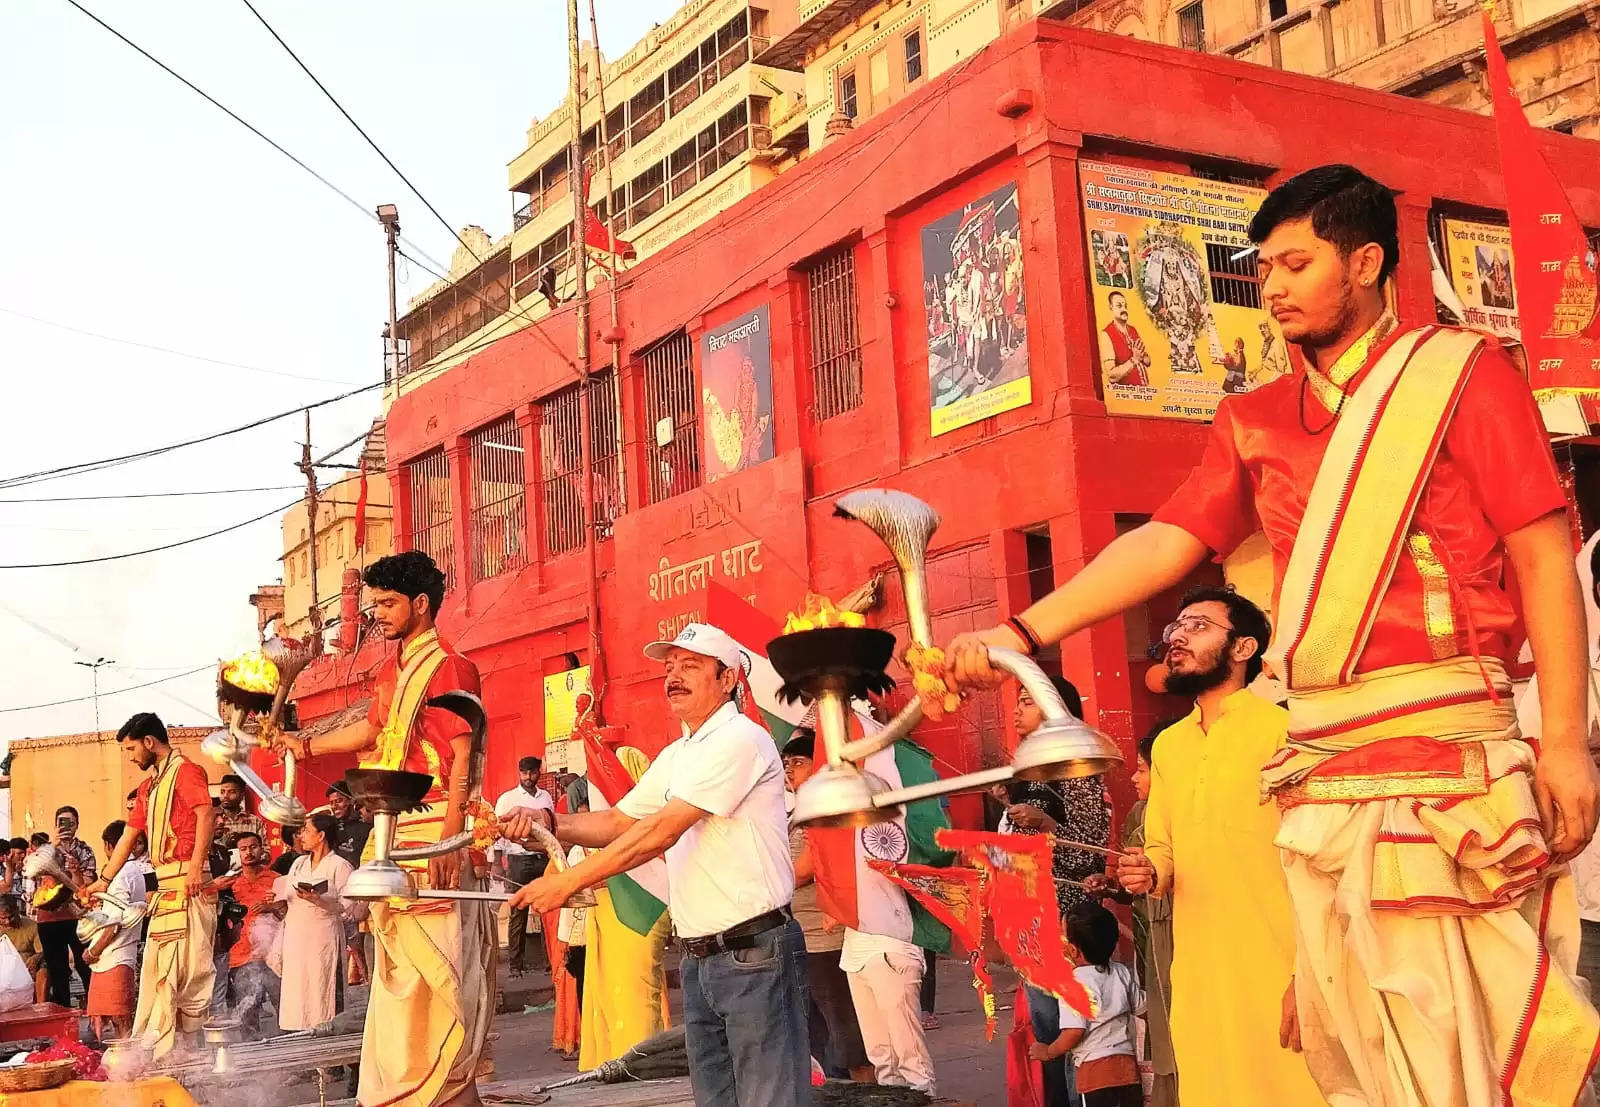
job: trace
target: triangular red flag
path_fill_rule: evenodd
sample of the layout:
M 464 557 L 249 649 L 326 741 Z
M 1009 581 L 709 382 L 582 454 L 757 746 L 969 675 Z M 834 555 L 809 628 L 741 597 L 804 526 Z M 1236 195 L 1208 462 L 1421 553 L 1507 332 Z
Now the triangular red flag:
M 358 498 L 354 521 L 354 547 L 358 550 L 365 550 L 367 507 L 368 509 L 368 476 L 364 467 L 360 472 L 360 481 Z
M 1600 364 L 1595 361 L 1600 333 L 1600 290 L 1596 276 L 1596 255 L 1559 181 L 1542 154 L 1540 134 L 1529 122 L 1512 88 L 1506 62 L 1494 30 L 1492 5 L 1482 11 L 1487 77 L 1492 101 L 1514 253 L 1513 264 L 1530 382 L 1537 395 L 1600 391 Z
M 586 246 L 626 260 L 634 259 L 637 255 L 636 248 L 630 243 L 618 237 L 613 236 L 605 223 L 600 220 L 589 200 L 589 186 L 591 174 L 586 171 L 583 183 L 585 218 L 585 242 Z
M 613 807 L 633 788 L 635 782 L 613 750 L 602 741 L 602 730 L 594 716 L 592 696 L 583 692 L 576 699 L 577 716 L 571 736 L 581 740 L 584 752 L 587 776 L 591 786 L 597 788 L 608 804 Z

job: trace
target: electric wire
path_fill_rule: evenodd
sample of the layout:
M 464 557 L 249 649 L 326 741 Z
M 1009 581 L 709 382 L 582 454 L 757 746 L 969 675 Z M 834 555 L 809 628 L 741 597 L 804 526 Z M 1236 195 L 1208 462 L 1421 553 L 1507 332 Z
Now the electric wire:
M 215 667 L 215 663 L 209 663 L 172 675 L 122 688 L 101 691 L 96 695 L 89 695 L 43 703 L 6 707 L 0 707 L 0 714 L 6 714 L 29 711 L 80 703 L 142 689 L 189 677 Z
M 192 544 L 229 533 L 278 514 L 303 501 L 298 497 L 288 503 L 214 531 L 169 543 L 144 549 L 94 557 L 52 562 L 9 564 L 0 564 L 0 570 L 11 570 L 55 568 L 96 564 L 126 559 L 164 551 Z
M 0 498 L 0 504 L 26 504 L 107 501 L 226 495 L 265 492 L 295 491 L 299 485 L 284 486 L 267 486 L 244 488 L 197 490 L 189 490 L 48 497 Z

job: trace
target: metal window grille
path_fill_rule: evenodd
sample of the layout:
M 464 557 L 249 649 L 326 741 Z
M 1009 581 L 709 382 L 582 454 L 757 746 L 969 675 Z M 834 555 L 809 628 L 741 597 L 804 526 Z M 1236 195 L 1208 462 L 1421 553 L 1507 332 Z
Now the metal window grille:
M 1203 0 L 1198 0 L 1178 10 L 1178 17 L 1180 44 L 1181 48 L 1204 52 L 1205 48 L 1205 32 Z
M 411 513 L 409 547 L 428 554 L 445 575 L 447 588 L 453 588 L 455 583 L 450 463 L 448 456 L 441 448 L 418 458 L 407 465 Z
M 584 545 L 583 518 L 580 385 L 571 385 L 541 400 L 541 454 L 543 462 L 542 492 L 545 512 L 543 548 L 546 557 L 570 552 Z M 610 538 L 613 522 L 623 511 L 621 462 L 617 418 L 619 403 L 616 377 L 610 370 L 593 374 L 590 380 L 590 424 L 593 478 L 594 518 L 597 539 Z
M 641 357 L 644 373 L 649 501 L 655 503 L 697 487 L 701 482 L 698 399 L 693 366 L 693 346 L 686 332 L 680 330 L 647 349 Z
M 1255 254 L 1252 252 L 1241 258 L 1234 257 L 1240 251 L 1233 245 L 1205 242 L 1212 303 L 1257 309 L 1262 309 L 1261 282 L 1256 270 Z
M 856 76 L 853 72 L 843 76 L 840 80 L 838 102 L 840 111 L 848 118 L 854 120 L 857 116 L 857 81 Z
M 509 415 L 475 432 L 468 441 L 471 472 L 471 514 L 469 518 L 473 579 L 482 580 L 526 566 L 525 459 L 521 436 L 514 417 Z
M 920 32 L 913 32 L 904 38 L 906 84 L 919 80 L 923 73 L 921 38 Z
M 547 557 L 569 552 L 583 545 L 581 438 L 578 386 L 574 385 L 563 389 L 541 400 L 541 423 L 542 493 L 545 518 L 542 549 Z
M 807 270 L 811 343 L 811 358 L 815 419 L 819 422 L 859 407 L 863 401 L 862 365 L 854 255 L 850 246 L 837 249 L 817 260 Z

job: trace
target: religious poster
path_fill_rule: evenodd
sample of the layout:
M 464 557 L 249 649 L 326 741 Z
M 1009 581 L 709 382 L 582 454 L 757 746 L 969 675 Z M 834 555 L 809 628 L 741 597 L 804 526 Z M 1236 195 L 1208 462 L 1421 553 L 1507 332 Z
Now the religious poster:
M 1090 284 L 1097 328 L 1095 357 L 1101 371 L 1105 404 L 1109 413 L 1210 421 L 1223 395 L 1247 392 L 1291 371 L 1287 349 L 1263 304 L 1248 224 L 1267 193 L 1256 187 L 1132 167 L 1085 161 L 1079 164 L 1090 264 Z
M 587 696 L 590 691 L 590 668 L 585 666 L 545 676 L 543 705 L 546 743 L 544 769 L 551 772 L 564 771 L 583 774 L 587 765 L 581 742 L 570 741 L 577 716 L 580 696 Z
M 1460 300 L 1465 316 L 1461 321 L 1464 326 L 1489 332 L 1509 342 L 1521 342 L 1521 325 L 1513 273 L 1513 256 L 1510 230 L 1506 226 L 1446 217 L 1441 222 L 1446 266 L 1450 283 Z
M 774 457 L 773 409 L 769 314 L 766 304 L 703 335 L 702 342 L 702 403 L 704 414 L 703 470 L 707 483 L 743 470 Z
M 1013 182 L 925 226 L 921 233 L 932 435 L 936 436 L 1031 403 L 1022 249 L 1020 244 L 1017 185 Z

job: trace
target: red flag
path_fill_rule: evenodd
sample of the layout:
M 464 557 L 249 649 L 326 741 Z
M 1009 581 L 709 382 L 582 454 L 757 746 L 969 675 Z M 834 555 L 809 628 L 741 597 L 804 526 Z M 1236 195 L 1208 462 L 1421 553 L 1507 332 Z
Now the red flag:
M 1019 985 L 1014 1003 L 1014 1025 L 1007 1037 L 1007 1070 L 1006 1075 L 1007 1107 L 1047 1107 L 1044 1096 L 1042 1065 L 1029 1057 L 1029 1046 L 1034 1042 L 1026 993 Z
M 585 242 L 586 246 L 629 261 L 637 257 L 636 248 L 630 243 L 612 235 L 606 224 L 601 221 L 588 201 L 590 178 L 592 174 L 586 171 L 583 183 L 585 216 Z
M 1053 994 L 1083 1015 L 1092 1017 L 1092 1004 L 1087 992 L 1073 974 L 1074 966 L 1066 954 L 1052 872 L 1053 844 L 1048 835 L 1022 835 L 942 829 L 935 836 L 940 847 L 960 851 L 967 862 L 985 871 L 988 891 L 984 899 L 984 911 L 994 922 L 996 939 L 1020 975 L 1036 987 Z
M 354 522 L 354 547 L 358 550 L 365 550 L 366 521 L 368 502 L 368 480 L 366 471 L 364 467 L 360 472 L 360 484 Z
M 936 919 L 945 925 L 969 952 L 968 959 L 974 975 L 973 983 L 986 1017 L 986 1040 L 993 1041 L 997 1023 L 992 979 L 983 958 L 982 947 L 983 904 L 986 879 L 982 869 L 962 867 L 938 867 L 868 859 L 867 864 L 909 894 Z
M 602 739 L 602 729 L 594 718 L 592 694 L 582 692 L 576 699 L 576 717 L 571 737 L 581 741 L 585 753 L 587 775 L 590 785 L 598 790 L 608 805 L 614 807 L 633 787 L 634 781 L 615 753 Z
M 1482 10 L 1487 76 L 1493 105 L 1514 255 L 1513 262 L 1530 382 L 1537 395 L 1600 391 L 1600 319 L 1595 254 L 1560 183 L 1542 154 L 1539 133 L 1528 121 L 1511 85 L 1505 59 L 1494 32 L 1492 8 Z

